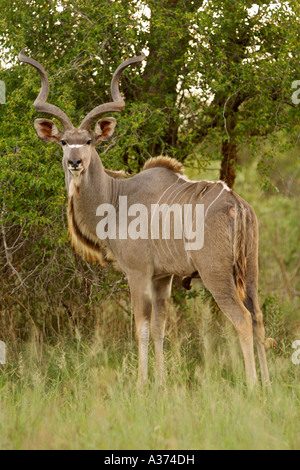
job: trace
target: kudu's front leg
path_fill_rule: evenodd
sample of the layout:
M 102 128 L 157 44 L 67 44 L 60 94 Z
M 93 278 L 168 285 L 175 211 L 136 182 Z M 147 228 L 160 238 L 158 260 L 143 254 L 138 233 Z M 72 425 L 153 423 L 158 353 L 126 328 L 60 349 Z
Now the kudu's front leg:
M 131 295 L 132 306 L 135 319 L 136 335 L 138 343 L 139 353 L 138 382 L 138 387 L 142 388 L 145 384 L 147 380 L 148 370 L 148 351 L 150 331 L 150 322 L 152 307 L 152 284 L 151 279 L 144 279 L 140 273 L 138 276 L 128 276 Z
M 163 387 L 165 378 L 164 375 L 164 364 L 163 345 L 165 330 L 166 317 L 170 301 L 171 291 L 173 276 L 169 276 L 165 278 L 153 281 L 153 309 L 151 319 L 151 333 L 155 348 L 156 367 L 157 377 L 159 387 Z

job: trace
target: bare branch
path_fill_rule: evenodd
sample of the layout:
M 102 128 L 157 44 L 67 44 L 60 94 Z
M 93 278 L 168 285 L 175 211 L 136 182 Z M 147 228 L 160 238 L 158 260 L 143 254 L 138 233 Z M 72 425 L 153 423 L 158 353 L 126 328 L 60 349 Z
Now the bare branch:
M 13 273 L 17 278 L 18 279 L 20 284 L 19 287 L 23 286 L 27 287 L 22 279 L 20 275 L 13 265 L 11 261 L 11 256 L 10 249 L 7 244 L 6 235 L 6 230 L 4 222 L 5 207 L 5 203 L 3 202 L 0 222 L 1 220 L 1 228 L 3 243 L 6 261 L 7 264 L 10 268 Z

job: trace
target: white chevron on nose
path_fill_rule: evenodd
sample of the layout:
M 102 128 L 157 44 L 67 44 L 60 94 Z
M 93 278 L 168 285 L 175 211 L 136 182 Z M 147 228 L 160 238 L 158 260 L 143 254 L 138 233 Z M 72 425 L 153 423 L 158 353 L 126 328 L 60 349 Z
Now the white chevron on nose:
M 76 144 L 73 145 L 69 144 L 68 144 L 69 148 L 79 148 L 84 146 L 84 144 L 78 144 L 80 145 Z

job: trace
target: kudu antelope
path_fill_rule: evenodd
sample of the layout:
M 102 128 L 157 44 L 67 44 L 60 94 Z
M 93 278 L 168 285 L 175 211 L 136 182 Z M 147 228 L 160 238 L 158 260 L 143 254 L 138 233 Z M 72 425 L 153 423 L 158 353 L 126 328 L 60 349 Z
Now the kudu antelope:
M 35 67 L 41 76 L 41 90 L 34 104 L 37 111 L 49 114 L 58 119 L 62 125 L 62 131 L 50 120 L 42 118 L 35 121 L 35 128 L 38 135 L 44 142 L 53 142 L 62 147 L 66 186 L 69 195 L 68 212 L 69 233 L 73 247 L 88 261 L 97 261 L 102 265 L 106 258 L 114 258 L 127 277 L 130 287 L 139 351 L 138 383 L 143 384 L 147 381 L 148 349 L 150 330 L 155 346 L 156 366 L 159 385 L 164 383 L 163 343 L 167 308 L 170 298 L 173 275 L 189 278 L 199 276 L 205 286 L 212 294 L 221 310 L 232 322 L 238 334 L 244 358 L 247 381 L 251 388 L 257 381 L 253 341 L 253 332 L 256 342 L 263 384 L 269 382 L 266 354 L 266 346 L 272 344 L 272 339 L 266 340 L 262 314 L 259 306 L 257 293 L 258 279 L 258 232 L 256 216 L 251 206 L 230 189 L 222 181 L 212 182 L 205 181 L 193 182 L 183 176 L 181 164 L 173 159 L 160 157 L 150 159 L 139 174 L 125 179 L 118 179 L 113 172 L 107 172 L 104 168 L 95 147 L 99 142 L 108 140 L 114 133 L 116 121 L 113 117 L 98 118 L 105 113 L 120 111 L 125 107 L 118 84 L 121 73 L 126 66 L 142 61 L 144 57 L 135 57 L 121 64 L 114 73 L 111 85 L 112 102 L 99 105 L 84 118 L 79 127 L 75 128 L 66 114 L 54 105 L 47 103 L 49 84 L 46 72 L 38 62 L 25 56 L 22 50 L 19 60 Z M 185 238 L 178 239 L 174 236 L 175 222 L 171 224 L 170 239 L 145 237 L 134 239 L 118 236 L 100 240 L 97 236 L 97 209 L 100 205 L 109 204 L 115 209 L 117 224 L 120 224 L 120 196 L 127 197 L 128 205 L 143 204 L 149 211 L 153 205 L 170 204 L 180 206 L 201 204 L 204 209 L 204 246 L 197 250 L 188 250 Z M 190 223 L 195 230 L 195 219 Z M 94 131 L 90 128 L 96 120 Z

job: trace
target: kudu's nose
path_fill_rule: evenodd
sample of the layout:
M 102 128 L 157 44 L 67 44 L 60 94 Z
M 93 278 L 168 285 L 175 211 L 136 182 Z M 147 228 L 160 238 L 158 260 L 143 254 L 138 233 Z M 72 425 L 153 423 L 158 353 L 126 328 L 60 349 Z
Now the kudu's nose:
M 68 165 L 73 167 L 73 169 L 77 169 L 80 165 L 82 162 L 81 158 L 80 160 L 72 161 L 74 160 L 68 160 Z

